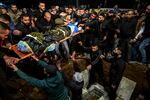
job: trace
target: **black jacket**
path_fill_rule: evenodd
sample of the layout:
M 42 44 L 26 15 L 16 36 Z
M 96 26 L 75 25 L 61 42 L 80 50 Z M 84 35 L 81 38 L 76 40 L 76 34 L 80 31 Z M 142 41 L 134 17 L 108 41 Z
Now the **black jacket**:
M 72 79 L 73 80 L 69 80 L 66 76 L 64 72 L 62 72 L 63 78 L 66 86 L 67 86 L 71 93 L 71 100 L 82 100 L 82 89 L 84 84 L 83 80 L 82 82 L 78 82 Z
M 129 22 L 127 19 L 123 19 L 121 22 L 120 27 L 120 38 L 123 39 L 129 39 L 134 37 L 135 33 L 135 29 L 137 21 L 135 18 L 132 18 Z
M 82 100 L 82 90 L 84 82 L 83 81 L 81 82 L 77 82 L 73 80 L 69 82 L 68 85 L 72 93 L 72 99 L 70 100 Z
M 150 21 L 150 13 L 146 16 L 145 23 L 145 29 L 142 35 L 143 35 L 144 38 L 150 38 L 150 23 L 149 25 Z
M 44 32 L 49 30 L 50 29 L 54 26 L 54 22 L 52 20 L 49 22 L 48 22 L 43 18 L 42 17 L 40 21 L 38 20 L 37 19 L 36 25 L 40 32 Z
M 20 35 L 13 35 L 14 44 L 15 43 L 17 43 L 26 36 L 26 35 L 31 33 L 32 32 L 38 31 L 38 29 L 36 28 L 34 28 L 30 25 L 28 25 L 28 26 L 24 24 L 21 22 L 19 23 L 15 26 L 15 30 L 18 30 L 22 32 L 22 34 Z
M 114 85 L 119 85 L 121 79 L 123 75 L 123 73 L 125 69 L 125 62 L 122 57 L 118 58 L 114 58 L 112 61 L 112 62 L 109 74 L 110 79 L 110 83 Z
M 37 18 L 37 20 L 40 20 L 42 18 L 44 11 L 42 12 L 39 10 L 35 10 L 37 11 L 33 12 L 33 16 Z

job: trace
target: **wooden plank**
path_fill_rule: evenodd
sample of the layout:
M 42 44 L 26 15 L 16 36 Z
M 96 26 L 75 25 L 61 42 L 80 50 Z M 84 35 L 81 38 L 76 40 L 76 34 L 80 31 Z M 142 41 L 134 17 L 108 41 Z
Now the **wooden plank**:
M 28 45 L 28 49 L 29 48 L 31 52 L 27 53 L 22 52 L 18 50 L 17 45 L 13 45 L 9 48 L 12 50 L 22 59 L 24 59 L 33 55 L 34 53 L 30 47 Z M 78 32 L 73 34 L 73 35 L 66 37 L 63 39 L 57 42 L 58 44 L 67 40 L 68 39 L 72 38 L 72 37 L 84 32 L 83 30 L 82 30 Z M 39 55 L 38 56 L 39 59 L 47 52 L 48 48 L 47 48 L 43 51 L 44 52 Z
M 32 52 L 26 53 L 27 52 L 24 53 L 18 50 L 18 49 L 17 45 L 12 45 L 10 49 L 14 51 L 20 58 L 20 60 L 22 60 L 29 57 L 33 55 L 33 53 Z
M 58 44 L 63 42 L 79 34 L 84 32 L 84 30 L 81 30 L 77 32 L 67 37 L 66 37 L 63 39 L 55 43 L 57 43 Z M 42 56 L 43 58 L 43 55 L 47 52 L 48 48 L 46 48 L 39 56 L 39 60 Z

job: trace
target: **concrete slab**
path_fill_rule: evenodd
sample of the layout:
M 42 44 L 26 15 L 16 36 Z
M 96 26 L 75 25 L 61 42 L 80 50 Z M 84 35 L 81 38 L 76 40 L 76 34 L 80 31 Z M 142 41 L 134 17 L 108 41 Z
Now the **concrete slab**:
M 130 100 L 132 94 L 136 86 L 136 82 L 133 81 L 125 77 L 123 77 L 118 88 L 116 93 L 117 95 L 117 96 L 116 100 Z

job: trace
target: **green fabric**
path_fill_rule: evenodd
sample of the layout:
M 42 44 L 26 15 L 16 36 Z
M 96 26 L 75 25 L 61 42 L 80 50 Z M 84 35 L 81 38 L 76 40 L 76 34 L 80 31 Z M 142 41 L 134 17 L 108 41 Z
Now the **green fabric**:
M 25 74 L 25 73 L 18 69 L 16 72 L 21 78 L 27 81 L 31 84 L 38 87 L 43 88 L 48 94 L 48 98 L 49 96 L 48 100 L 66 100 L 67 96 L 68 96 L 68 92 L 66 87 L 64 86 L 64 82 L 62 76 L 62 74 L 61 73 L 57 71 L 57 75 L 55 77 L 47 78 L 46 78 L 42 80 L 37 79 L 29 76 Z
M 37 63 L 39 66 L 44 67 L 44 68 L 48 66 L 48 64 L 41 60 L 40 59 Z
M 29 34 L 32 35 L 30 36 L 37 37 L 37 40 L 41 43 L 45 40 L 44 35 L 41 33 L 37 32 L 33 32 Z
M 49 33 L 54 39 L 59 40 L 63 39 L 68 36 L 70 35 L 71 31 L 71 30 L 65 27 L 60 26 L 56 26 L 55 28 L 48 31 Z

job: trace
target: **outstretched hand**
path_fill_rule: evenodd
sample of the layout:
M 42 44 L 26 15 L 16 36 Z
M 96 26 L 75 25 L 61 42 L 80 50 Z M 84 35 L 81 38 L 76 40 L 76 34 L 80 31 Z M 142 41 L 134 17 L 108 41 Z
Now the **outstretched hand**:
M 16 71 L 18 70 L 18 69 L 16 65 L 13 64 L 7 67 L 14 69 L 12 70 Z
M 2 58 L 4 58 L 4 60 L 8 66 L 12 66 L 10 65 L 15 64 L 19 62 L 19 59 L 14 57 L 10 57 L 6 55 Z
M 104 55 L 100 55 L 101 60 L 102 59 L 106 57 Z
M 91 64 L 87 66 L 87 70 L 91 70 L 92 66 Z

